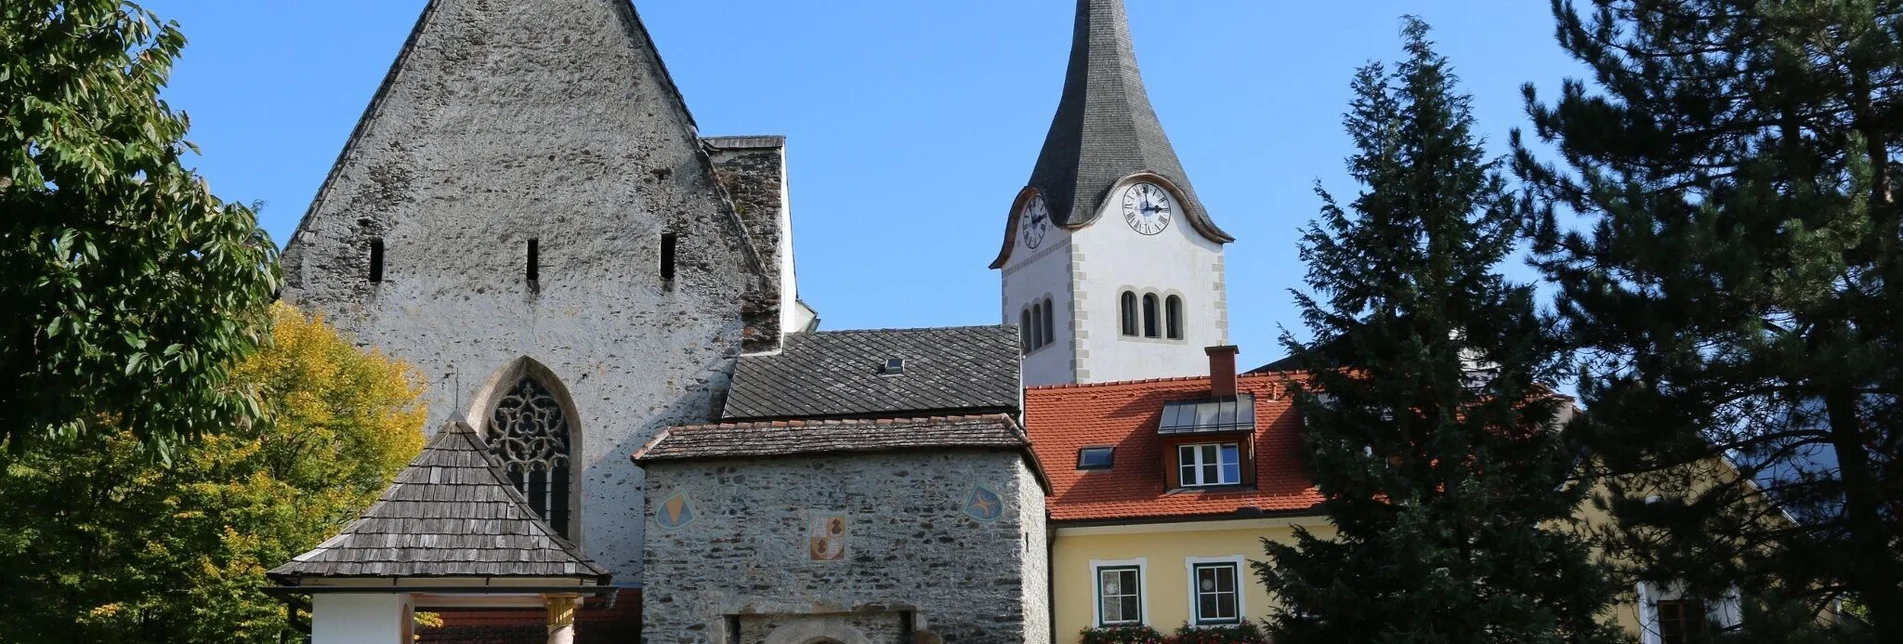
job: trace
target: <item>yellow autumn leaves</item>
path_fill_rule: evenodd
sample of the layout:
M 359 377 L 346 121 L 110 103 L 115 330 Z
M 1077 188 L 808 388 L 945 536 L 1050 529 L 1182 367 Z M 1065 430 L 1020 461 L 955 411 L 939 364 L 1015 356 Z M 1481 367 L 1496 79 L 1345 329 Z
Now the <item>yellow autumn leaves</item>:
M 38 443 L 0 457 L 0 589 L 0 641 L 274 642 L 287 625 L 281 601 L 263 594 L 264 571 L 320 543 L 356 517 L 423 446 L 422 382 L 410 366 L 371 350 L 360 349 L 322 321 L 281 303 L 273 305 L 271 340 L 233 369 L 229 385 L 250 393 L 259 406 L 259 422 L 209 435 L 176 448 L 168 465 L 158 460 L 129 432 Z

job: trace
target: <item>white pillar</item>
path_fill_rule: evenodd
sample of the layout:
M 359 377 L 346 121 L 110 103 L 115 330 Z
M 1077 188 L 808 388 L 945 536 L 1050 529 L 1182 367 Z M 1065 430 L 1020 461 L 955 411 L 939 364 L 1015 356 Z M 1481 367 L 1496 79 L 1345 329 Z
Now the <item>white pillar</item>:
M 548 644 L 574 644 L 574 632 L 575 614 L 580 604 L 580 597 L 572 595 L 544 595 L 547 614 L 547 622 Z
M 413 640 L 413 608 L 411 597 L 405 594 L 314 593 L 312 607 L 312 644 L 410 644 Z

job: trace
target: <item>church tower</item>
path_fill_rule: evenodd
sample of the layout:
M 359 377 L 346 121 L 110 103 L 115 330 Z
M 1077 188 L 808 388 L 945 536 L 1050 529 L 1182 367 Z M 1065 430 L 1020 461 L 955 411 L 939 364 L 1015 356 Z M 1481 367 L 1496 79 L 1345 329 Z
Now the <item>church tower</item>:
M 1029 182 L 1011 202 L 1002 250 L 990 268 L 1001 269 L 1004 321 L 1020 325 L 1025 385 L 1060 384 L 1199 375 L 1207 371 L 1206 346 L 1228 344 L 1223 249 L 1233 238 L 1216 226 L 1202 206 L 1152 108 L 1139 71 L 1122 0 L 1079 0 L 1071 57 L 1060 103 Z

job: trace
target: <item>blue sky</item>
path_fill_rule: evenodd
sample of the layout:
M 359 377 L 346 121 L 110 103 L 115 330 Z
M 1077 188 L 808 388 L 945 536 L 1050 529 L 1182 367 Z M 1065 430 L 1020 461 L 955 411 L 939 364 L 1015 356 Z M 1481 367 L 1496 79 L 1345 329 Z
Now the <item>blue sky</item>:
M 1075 4 L 1072 0 L 799 0 L 636 0 L 638 8 L 705 135 L 786 134 L 800 287 L 828 329 L 988 324 L 1000 322 L 998 275 L 986 268 L 998 248 L 1009 203 L 1027 179 L 1060 94 Z M 1582 70 L 1556 47 L 1547 2 L 1490 0 L 1292 2 L 1261 0 L 1127 0 L 1137 51 L 1154 105 L 1211 217 L 1239 240 L 1227 249 L 1231 335 L 1249 366 L 1279 357 L 1278 329 L 1301 324 L 1288 294 L 1303 278 L 1294 240 L 1319 206 L 1311 188 L 1317 179 L 1343 200 L 1355 194 L 1341 167 L 1351 147 L 1339 124 L 1353 70 L 1369 60 L 1398 57 L 1399 16 L 1411 12 L 1426 18 L 1469 92 L 1491 153 L 1504 155 L 1508 131 L 1526 123 L 1519 87 L 1533 81 L 1547 97 Z M 146 7 L 180 23 L 190 41 L 164 97 L 194 119 L 190 138 L 204 149 L 197 165 L 223 199 L 265 202 L 264 224 L 280 245 L 288 239 L 420 13 L 425 0 L 147 0 Z

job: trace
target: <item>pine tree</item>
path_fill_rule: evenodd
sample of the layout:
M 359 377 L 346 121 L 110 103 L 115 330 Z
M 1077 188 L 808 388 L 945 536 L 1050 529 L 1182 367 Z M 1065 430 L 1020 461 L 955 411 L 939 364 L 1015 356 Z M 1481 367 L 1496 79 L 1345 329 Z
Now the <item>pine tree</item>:
M 1762 641 L 1793 641 L 1841 599 L 1866 608 L 1873 641 L 1903 642 L 1903 413 L 1903 235 L 1893 189 L 1903 127 L 1903 1 L 1740 2 L 1733 0 L 1596 0 L 1588 13 L 1556 0 L 1559 43 L 1592 71 L 1593 86 L 1569 81 L 1553 105 L 1526 91 L 1537 135 L 1560 149 L 1565 166 L 1545 164 L 1516 140 L 1515 170 L 1531 185 L 1542 208 L 1532 220 L 1538 266 L 1558 287 L 1562 321 L 1581 352 L 1581 394 L 1588 405 L 1576 428 L 1613 477 L 1605 504 L 1619 524 L 1602 535 L 1609 551 L 1642 581 L 1684 583 L 1687 592 L 1707 600 L 1743 595 L 1743 635 Z M 1856 628 L 1831 629 L 1832 636 L 1855 637 Z M 1794 602 L 1809 619 L 1788 619 Z
M 1362 192 L 1346 210 L 1318 186 L 1324 207 L 1301 241 L 1312 295 L 1296 294 L 1312 341 L 1284 340 L 1307 370 L 1295 390 L 1313 460 L 1311 469 L 1337 533 L 1328 539 L 1299 529 L 1293 546 L 1264 541 L 1269 560 L 1255 564 L 1256 573 L 1282 605 L 1269 622 L 1278 642 L 1455 643 L 1578 643 L 1618 641 L 1616 629 L 1598 621 L 1615 593 L 1570 522 L 1587 486 L 1571 478 L 1576 454 L 1562 443 L 1555 419 L 1569 404 L 1541 384 L 1557 362 L 1535 309 L 1532 287 L 1507 283 L 1496 268 L 1515 248 L 1518 216 L 1498 170 L 1475 138 L 1468 97 L 1459 93 L 1448 62 L 1432 50 L 1424 23 L 1409 17 L 1403 30 L 1408 57 L 1391 72 L 1378 62 L 1360 69 L 1353 83 L 1356 98 L 1343 121 L 1358 147 L 1348 165 Z

